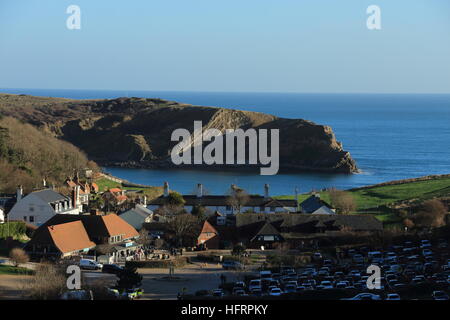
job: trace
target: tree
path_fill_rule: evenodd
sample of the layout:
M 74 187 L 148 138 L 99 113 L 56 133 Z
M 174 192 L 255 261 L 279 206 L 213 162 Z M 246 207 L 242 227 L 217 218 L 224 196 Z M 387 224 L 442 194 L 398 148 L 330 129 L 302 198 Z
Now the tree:
M 176 206 L 184 206 L 185 202 L 184 198 L 183 197 L 180 193 L 173 191 L 169 193 L 169 194 L 165 201 L 167 205 Z
M 95 249 L 98 254 L 103 255 L 107 255 L 112 253 L 113 251 L 114 246 L 110 244 L 99 244 L 101 245 L 97 245 Z
M 421 210 L 414 216 L 414 222 L 416 226 L 423 227 L 433 228 L 440 227 L 445 225 L 445 217 L 448 213 L 448 209 L 446 207 L 441 201 L 436 199 L 432 200 L 429 200 L 423 203 Z
M 233 211 L 240 213 L 243 206 L 248 203 L 250 198 L 246 191 L 245 190 L 234 185 L 232 185 L 230 190 L 229 193 L 229 197 L 227 198 L 227 202 L 233 209 Z
M 403 221 L 404 228 L 405 226 L 408 229 L 412 229 L 414 227 L 414 223 L 411 219 L 407 218 L 406 217 Z
M 27 281 L 26 287 L 26 291 L 30 296 L 30 298 L 38 300 L 52 300 L 59 299 L 62 293 L 67 290 L 67 280 L 64 268 L 60 267 L 60 268 L 52 264 L 42 263 L 38 264 L 34 275 L 30 281 Z
M 233 255 L 240 256 L 246 253 L 246 248 L 241 244 L 237 244 L 239 245 L 235 245 L 232 250 L 231 254 Z
M 151 240 L 150 235 L 149 237 L 148 231 L 144 228 L 142 228 L 139 232 L 139 236 L 136 241 L 137 243 L 142 245 L 145 246 L 149 245 Z
M 143 278 L 137 271 L 137 267 L 127 263 L 124 268 L 123 271 L 118 274 L 117 273 L 118 280 L 116 286 L 120 291 L 123 291 L 128 289 L 132 289 L 136 287 L 140 286 Z
M 195 236 L 198 231 L 199 226 L 198 219 L 194 216 L 190 214 L 178 214 L 170 220 L 169 224 L 169 228 L 174 234 L 179 246 L 182 246 L 184 241 L 187 238 L 191 238 L 195 237 Z
M 195 205 L 192 210 L 191 213 L 200 221 L 204 221 L 206 218 L 206 208 L 202 206 Z
M 348 214 L 355 211 L 357 207 L 354 199 L 351 193 L 350 193 L 333 188 L 328 191 L 330 198 L 332 207 L 333 206 L 336 210 L 337 208 L 338 213 L 344 214 Z
M 17 268 L 20 264 L 24 264 L 28 262 L 29 261 L 29 257 L 23 249 L 18 248 L 14 248 L 10 251 L 9 256 L 11 260 Z

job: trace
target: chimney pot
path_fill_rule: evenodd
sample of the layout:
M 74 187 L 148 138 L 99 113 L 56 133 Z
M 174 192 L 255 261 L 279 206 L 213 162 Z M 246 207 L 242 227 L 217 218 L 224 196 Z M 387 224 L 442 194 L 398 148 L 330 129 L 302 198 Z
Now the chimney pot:
M 202 184 L 198 184 L 197 187 L 197 198 L 201 198 L 203 195 L 203 188 Z
M 169 195 L 169 186 L 168 182 L 164 182 L 164 197 L 168 197 Z

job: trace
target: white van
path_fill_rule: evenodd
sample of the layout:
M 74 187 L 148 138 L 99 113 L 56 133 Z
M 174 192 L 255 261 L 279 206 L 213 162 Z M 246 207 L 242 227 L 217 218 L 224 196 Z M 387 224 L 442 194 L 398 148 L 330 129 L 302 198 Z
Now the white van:
M 79 265 L 81 269 L 94 270 L 101 270 L 103 266 L 103 265 L 93 260 L 87 259 L 81 259 Z

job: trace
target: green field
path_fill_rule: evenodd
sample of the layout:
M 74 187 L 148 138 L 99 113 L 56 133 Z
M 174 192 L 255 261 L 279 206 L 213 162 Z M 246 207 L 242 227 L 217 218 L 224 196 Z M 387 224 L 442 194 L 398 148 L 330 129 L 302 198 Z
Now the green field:
M 30 276 L 33 272 L 34 271 L 24 268 L 20 267 L 16 267 L 7 265 L 0 265 L 0 275 L 9 275 L 26 274 L 30 274 Z
M 363 213 L 374 214 L 380 220 L 387 224 L 399 222 L 399 218 L 390 212 L 386 212 L 384 206 L 407 200 L 412 200 L 420 202 L 436 197 L 450 197 L 450 176 L 442 176 L 428 180 L 407 182 L 403 183 L 388 185 L 379 185 L 362 189 L 351 190 L 347 191 L 352 194 L 357 204 L 357 213 Z M 329 203 L 330 199 L 328 192 L 320 192 L 321 199 Z M 300 202 L 311 195 L 303 194 L 298 196 Z M 280 199 L 293 199 L 295 196 L 281 196 Z
M 150 187 L 146 188 L 138 187 L 126 187 L 119 183 L 106 178 L 100 178 L 95 181 L 99 188 L 99 192 L 107 191 L 108 189 L 115 188 L 119 188 L 124 190 L 128 190 L 141 191 L 145 194 L 146 194 L 149 199 L 149 200 L 154 198 L 162 194 L 163 192 L 163 188 L 161 187 Z

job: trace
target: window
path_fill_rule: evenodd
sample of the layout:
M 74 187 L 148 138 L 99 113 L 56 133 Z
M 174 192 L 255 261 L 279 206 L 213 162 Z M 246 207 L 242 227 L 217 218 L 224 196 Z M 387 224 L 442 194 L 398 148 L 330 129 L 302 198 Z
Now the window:
M 34 216 L 29 216 L 29 222 L 34 222 Z
M 27 221 L 27 216 L 24 216 L 23 219 L 25 221 Z

